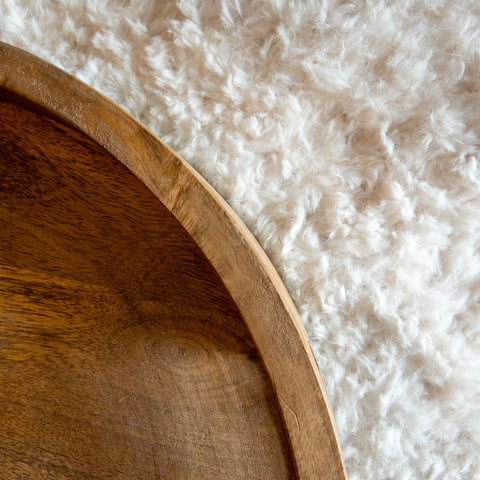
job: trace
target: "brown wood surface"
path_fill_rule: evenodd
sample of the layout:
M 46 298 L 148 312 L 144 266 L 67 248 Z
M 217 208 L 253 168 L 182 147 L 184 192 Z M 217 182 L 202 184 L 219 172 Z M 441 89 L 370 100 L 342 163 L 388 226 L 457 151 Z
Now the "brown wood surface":
M 182 226 L 126 168 L 83 135 L 4 100 L 0 104 L 2 122 L 0 142 L 0 352 L 0 478 L 116 478 L 120 479 L 249 478 L 294 478 L 294 470 L 275 397 L 249 335 L 235 305 L 215 271 Z
M 41 478 L 78 478 L 113 479 L 142 478 L 343 479 L 345 474 L 328 401 L 306 334 L 290 299 L 273 268 L 249 232 L 212 188 L 170 149 L 117 106 L 69 75 L 22 51 L 0 43 L 0 237 L 0 475 L 0 479 Z

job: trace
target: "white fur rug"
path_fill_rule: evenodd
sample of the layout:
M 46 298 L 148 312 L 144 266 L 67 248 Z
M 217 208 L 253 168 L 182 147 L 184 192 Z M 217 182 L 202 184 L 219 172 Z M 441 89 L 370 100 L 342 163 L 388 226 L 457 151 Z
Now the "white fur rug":
M 0 0 L 0 39 L 33 52 L 77 76 L 123 106 L 166 141 L 214 185 L 255 234 L 285 281 L 305 324 L 330 394 L 350 479 L 480 479 L 480 463 L 480 3 L 466 0 L 344 1 L 210 1 Z

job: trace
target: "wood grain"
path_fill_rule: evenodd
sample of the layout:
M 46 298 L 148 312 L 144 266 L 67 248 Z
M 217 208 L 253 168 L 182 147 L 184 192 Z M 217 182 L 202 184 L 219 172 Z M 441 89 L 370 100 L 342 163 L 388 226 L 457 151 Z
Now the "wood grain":
M 19 49 L 0 44 L 0 75 L 4 100 L 1 107 L 0 238 L 0 407 L 5 414 L 0 422 L 0 477 L 5 478 L 262 478 L 345 479 L 343 463 L 323 383 L 298 315 L 281 281 L 255 240 L 216 192 L 176 154 L 121 109 L 74 78 Z M 35 113 L 17 102 L 34 107 Z
M 0 478 L 116 478 L 135 479 L 234 478 L 294 478 L 294 468 L 273 391 L 236 306 L 221 281 L 196 244 L 176 220 L 126 168 L 83 135 L 11 103 L 1 101 L 0 174 L 0 336 Z

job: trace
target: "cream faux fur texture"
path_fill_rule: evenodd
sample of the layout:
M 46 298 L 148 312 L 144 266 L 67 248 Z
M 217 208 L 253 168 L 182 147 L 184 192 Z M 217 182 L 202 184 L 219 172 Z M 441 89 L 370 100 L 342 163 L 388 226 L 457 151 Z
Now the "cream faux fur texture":
M 480 173 L 479 166 L 480 104 L 480 2 L 459 0 L 387 1 L 211 1 L 0 0 L 0 39 L 30 51 L 72 73 L 119 103 L 166 141 L 214 185 L 255 234 L 285 281 L 305 324 L 328 388 L 350 480 L 397 479 L 480 479 Z

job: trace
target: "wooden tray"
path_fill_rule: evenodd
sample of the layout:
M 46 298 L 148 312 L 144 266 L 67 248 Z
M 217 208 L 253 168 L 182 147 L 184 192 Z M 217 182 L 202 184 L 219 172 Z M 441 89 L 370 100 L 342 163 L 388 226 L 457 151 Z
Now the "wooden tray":
M 217 193 L 175 153 L 119 107 L 68 74 L 23 51 L 0 44 L 0 443 L 0 479 L 284 479 L 344 479 L 345 473 L 324 387 L 304 330 L 283 284 L 253 237 Z

